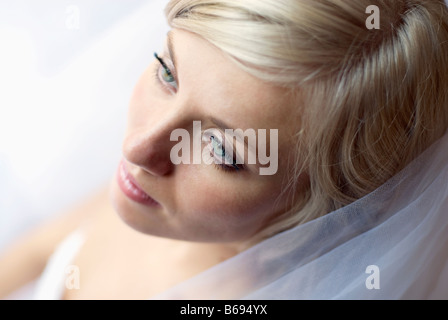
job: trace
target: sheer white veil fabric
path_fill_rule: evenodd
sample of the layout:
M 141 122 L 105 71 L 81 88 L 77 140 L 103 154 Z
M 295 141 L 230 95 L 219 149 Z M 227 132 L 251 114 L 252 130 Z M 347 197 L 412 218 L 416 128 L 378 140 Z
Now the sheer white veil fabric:
M 375 191 L 352 204 L 312 221 L 277 235 L 177 286 L 156 297 L 156 299 L 444 299 L 448 298 L 448 133 L 393 178 Z

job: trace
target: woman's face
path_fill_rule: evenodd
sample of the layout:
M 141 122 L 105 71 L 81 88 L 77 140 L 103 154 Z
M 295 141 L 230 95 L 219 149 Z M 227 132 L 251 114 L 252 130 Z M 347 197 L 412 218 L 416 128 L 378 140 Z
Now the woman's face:
M 131 227 L 147 234 L 191 241 L 218 242 L 236 242 L 246 240 L 262 229 L 275 217 L 286 210 L 284 199 L 275 200 L 280 196 L 287 172 L 288 153 L 295 144 L 291 135 L 298 130 L 295 104 L 288 90 L 258 80 L 241 69 L 226 55 L 199 36 L 182 30 L 174 29 L 169 34 L 165 51 L 159 55 L 168 70 L 156 59 L 142 75 L 135 88 L 130 104 L 126 134 L 123 145 L 123 158 L 112 186 L 113 205 L 121 217 Z M 270 164 L 248 164 L 248 152 L 259 152 L 259 147 L 246 152 L 243 164 L 221 164 L 219 159 L 230 150 L 223 150 L 224 127 L 246 131 L 253 128 L 259 138 L 259 129 L 266 129 L 267 155 L 272 144 L 278 144 L 278 157 L 271 154 L 271 161 L 278 159 L 278 168 L 274 174 L 262 175 L 259 169 Z M 200 121 L 201 130 L 208 133 L 199 145 L 206 156 L 199 164 L 189 163 L 174 164 L 172 155 L 181 153 L 171 151 L 181 142 L 181 138 L 169 139 L 176 129 L 182 129 L 191 136 L 191 150 L 197 141 L 197 136 L 193 136 L 193 121 Z M 278 143 L 271 133 L 270 129 L 278 129 Z M 213 164 L 206 163 L 207 154 Z M 234 145 L 236 150 L 238 141 Z

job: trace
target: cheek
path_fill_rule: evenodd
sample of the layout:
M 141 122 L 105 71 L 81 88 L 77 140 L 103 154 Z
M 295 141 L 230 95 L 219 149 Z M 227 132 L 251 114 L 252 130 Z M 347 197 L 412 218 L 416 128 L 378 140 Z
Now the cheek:
M 184 213 L 188 212 L 188 216 L 193 220 L 207 228 L 215 229 L 215 231 L 220 232 L 234 233 L 237 236 L 242 233 L 252 233 L 261 228 L 268 218 L 275 214 L 274 204 L 278 192 L 274 192 L 275 188 L 273 185 L 243 181 L 246 179 L 237 179 L 225 178 L 221 180 L 212 177 L 190 181 L 185 187 L 185 192 L 178 191 L 182 195 L 179 202 L 183 208 L 177 208 Z M 226 173 L 217 172 L 218 176 Z M 221 181 L 216 183 L 213 181 Z

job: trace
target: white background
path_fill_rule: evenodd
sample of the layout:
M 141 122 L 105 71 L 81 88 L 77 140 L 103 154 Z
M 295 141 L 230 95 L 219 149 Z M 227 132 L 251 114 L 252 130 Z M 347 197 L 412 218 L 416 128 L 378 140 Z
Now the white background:
M 137 79 L 153 58 L 153 52 L 161 49 L 168 28 L 162 10 L 167 1 L 159 0 L 38 0 L 0 0 L 0 250 L 12 241 L 25 230 L 71 206 L 110 181 L 115 171 L 120 155 L 129 99 Z

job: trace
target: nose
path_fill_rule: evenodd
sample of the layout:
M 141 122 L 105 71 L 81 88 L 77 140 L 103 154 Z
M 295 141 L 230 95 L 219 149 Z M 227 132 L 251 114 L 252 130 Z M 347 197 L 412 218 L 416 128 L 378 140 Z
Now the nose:
M 139 167 L 145 171 L 155 176 L 166 176 L 173 172 L 174 166 L 170 158 L 170 152 L 173 144 L 170 140 L 170 136 L 173 126 L 167 121 L 160 121 L 158 124 L 149 128 L 144 126 L 140 128 L 130 128 L 123 144 L 123 155 L 127 161 Z

